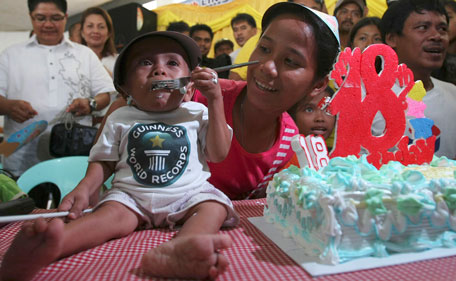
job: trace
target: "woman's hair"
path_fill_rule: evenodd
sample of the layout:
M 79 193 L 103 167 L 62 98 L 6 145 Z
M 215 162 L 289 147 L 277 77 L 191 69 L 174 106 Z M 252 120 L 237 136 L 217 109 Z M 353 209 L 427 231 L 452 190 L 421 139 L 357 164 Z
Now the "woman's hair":
M 93 7 L 86 9 L 83 13 L 81 19 L 81 33 L 83 29 L 85 21 L 88 16 L 93 15 L 93 14 L 102 16 L 106 23 L 108 30 L 108 38 L 105 43 L 102 52 L 102 57 L 104 57 L 117 54 L 117 52 L 114 41 L 114 29 L 111 17 L 110 16 L 107 12 L 107 11 L 99 7 Z M 82 44 L 87 46 L 87 43 L 83 37 L 82 38 Z
M 267 12 L 263 18 L 262 23 L 262 35 L 273 20 L 273 19 L 282 14 L 291 14 L 299 17 L 313 28 L 313 33 L 316 41 L 315 48 L 315 57 L 317 65 L 317 68 L 315 72 L 315 81 L 325 77 L 332 69 L 333 65 L 340 50 L 339 44 L 334 34 L 330 29 L 325 22 L 303 5 L 298 4 L 288 5 L 280 5 L 276 4 L 278 8 L 276 8 L 268 14 Z M 297 9 L 297 5 L 302 8 Z M 307 10 L 307 13 L 303 12 Z
M 377 17 L 367 17 L 359 20 L 353 27 L 350 32 L 349 39 L 347 46 L 348 47 L 352 48 L 353 46 L 354 39 L 358 31 L 365 26 L 374 25 L 378 28 L 378 29 L 380 33 L 380 29 L 381 19 Z

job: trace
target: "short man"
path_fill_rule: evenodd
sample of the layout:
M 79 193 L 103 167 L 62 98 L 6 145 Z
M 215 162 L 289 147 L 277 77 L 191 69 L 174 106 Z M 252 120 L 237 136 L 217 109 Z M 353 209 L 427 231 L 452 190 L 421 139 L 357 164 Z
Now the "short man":
M 230 55 L 232 63 L 234 62 L 241 49 L 248 40 L 252 37 L 257 34 L 257 30 L 256 23 L 255 19 L 250 15 L 245 13 L 238 13 L 231 21 L 231 25 L 233 32 L 234 37 L 236 42 L 240 47 L 232 53 Z
M 228 55 L 224 54 L 219 56 L 214 59 L 212 58 L 208 58 L 208 54 L 211 48 L 213 37 L 214 36 L 211 27 L 205 24 L 194 24 L 190 29 L 189 36 L 196 42 L 199 47 L 202 54 L 202 59 L 201 66 L 212 68 L 231 64 L 231 61 Z M 219 77 L 224 78 L 228 78 L 229 72 L 228 71 L 221 73 L 219 73 Z
M 305 6 L 322 12 L 326 12 L 326 7 L 324 1 L 325 0 L 288 0 L 288 2 L 297 3 L 301 4 Z
M 368 9 L 366 5 L 365 0 L 338 0 L 335 7 L 334 14 L 337 19 L 339 26 L 339 30 L 341 49 L 342 50 L 346 47 L 349 39 L 349 35 L 352 28 L 361 18 L 367 15 Z
M 381 23 L 382 35 L 386 43 L 396 51 L 400 63 L 404 63 L 412 70 L 415 80 L 422 80 L 427 93 L 423 100 L 426 105 L 425 116 L 433 120 L 435 125 L 440 131 L 440 141 L 435 144 L 439 147 L 435 154 L 439 156 L 445 156 L 452 159 L 456 158 L 456 127 L 453 122 L 456 118 L 456 86 L 431 77 L 431 72 L 441 67 L 445 57 L 449 41 L 448 32 L 448 16 L 442 4 L 437 0 L 399 0 L 391 5 L 384 14 Z
M 21 175 L 26 169 L 39 162 L 50 158 L 48 138 L 52 125 L 60 121 L 65 112 L 71 112 L 78 124 L 91 125 L 92 119 L 90 115 L 93 110 L 100 110 L 107 106 L 110 100 L 108 92 L 115 91 L 111 78 L 94 52 L 85 46 L 74 43 L 64 37 L 65 26 L 67 21 L 67 0 L 28 0 L 29 13 L 35 35 L 25 42 L 13 45 L 0 54 L 0 114 L 4 116 L 4 129 L 5 139 L 27 126 L 36 121 L 45 120 L 49 122 L 49 126 L 45 132 L 9 156 L 3 159 L 3 167 L 17 176 Z

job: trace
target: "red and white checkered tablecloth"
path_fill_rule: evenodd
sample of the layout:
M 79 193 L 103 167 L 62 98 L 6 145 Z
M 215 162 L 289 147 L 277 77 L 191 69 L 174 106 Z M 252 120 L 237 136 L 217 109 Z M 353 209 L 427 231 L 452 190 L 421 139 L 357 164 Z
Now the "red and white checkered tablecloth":
M 449 257 L 348 273 L 324 276 L 313 278 L 248 221 L 248 217 L 262 216 L 265 200 L 247 200 L 233 202 L 241 217 L 240 225 L 236 228 L 221 230 L 233 238 L 233 246 L 224 252 L 230 262 L 229 268 L 218 280 L 231 280 L 235 281 L 244 280 L 316 280 L 320 281 L 333 280 L 338 281 L 351 280 L 421 280 L 425 281 L 436 280 L 456 280 L 456 257 Z M 90 280 L 160 280 L 162 279 L 141 277 L 135 274 L 143 254 L 149 249 L 169 240 L 175 232 L 165 229 L 138 231 L 124 238 L 113 240 L 102 245 L 58 261 L 42 269 L 33 281 Z M 21 223 L 14 223 L 0 228 L 0 259 L 4 254 L 15 234 L 19 230 Z

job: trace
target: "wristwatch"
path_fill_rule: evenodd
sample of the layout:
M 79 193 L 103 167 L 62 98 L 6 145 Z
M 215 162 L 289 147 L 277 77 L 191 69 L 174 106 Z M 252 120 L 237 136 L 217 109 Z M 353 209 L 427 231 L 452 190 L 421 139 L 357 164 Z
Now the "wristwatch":
M 88 98 L 89 102 L 90 111 L 92 112 L 96 110 L 97 106 L 97 103 L 95 99 L 93 98 Z

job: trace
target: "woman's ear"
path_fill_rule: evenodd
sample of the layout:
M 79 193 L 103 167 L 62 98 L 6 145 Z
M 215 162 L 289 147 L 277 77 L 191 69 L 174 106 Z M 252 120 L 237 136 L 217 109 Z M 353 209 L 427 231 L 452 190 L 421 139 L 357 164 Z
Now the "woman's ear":
M 193 82 L 189 82 L 186 87 L 186 94 L 185 92 L 183 101 L 191 101 L 196 89 L 192 86 L 194 85 Z
M 326 88 L 328 84 L 329 80 L 328 76 L 325 76 L 325 77 L 317 81 L 316 82 L 312 91 L 310 94 L 311 97 L 315 97 L 316 96 L 326 89 Z

